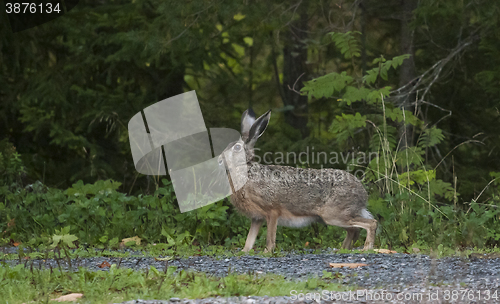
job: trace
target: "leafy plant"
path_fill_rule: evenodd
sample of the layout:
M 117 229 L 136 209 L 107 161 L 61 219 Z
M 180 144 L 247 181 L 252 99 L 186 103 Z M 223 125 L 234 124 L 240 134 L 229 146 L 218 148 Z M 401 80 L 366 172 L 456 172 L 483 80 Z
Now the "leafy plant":
M 26 173 L 25 167 L 20 157 L 20 153 L 17 153 L 15 147 L 9 142 L 5 139 L 0 141 L 0 186 L 14 187 L 18 187 L 22 186 L 21 176 Z
M 370 208 L 377 216 L 381 225 L 378 234 L 383 247 L 387 242 L 390 247 L 400 243 L 406 247 L 416 242 L 424 240 L 427 244 L 445 244 L 452 247 L 457 244 L 467 246 L 488 242 L 498 244 L 496 233 L 486 231 L 498 223 L 498 208 L 490 204 L 479 205 L 474 202 L 468 207 L 457 205 L 457 199 L 460 195 L 452 185 L 438 178 L 436 168 L 432 168 L 427 162 L 426 153 L 444 141 L 445 137 L 442 130 L 435 126 L 429 127 L 413 113 L 397 106 L 397 98 L 392 96 L 391 86 L 381 86 L 383 82 L 389 81 L 390 71 L 398 68 L 409 55 L 401 55 L 388 60 L 382 56 L 373 60 L 370 68 L 362 76 L 348 75 L 346 71 L 333 72 L 304 83 L 301 92 L 310 99 L 328 98 L 347 111 L 352 111 L 353 106 L 358 106 L 359 111 L 349 114 L 343 113 L 335 117 L 329 130 L 340 147 L 344 148 L 364 139 L 369 141 L 366 153 L 377 153 L 365 169 L 364 181 L 371 184 Z M 361 56 L 361 49 L 354 32 L 330 33 L 329 35 L 345 59 L 350 59 L 354 72 L 356 69 L 356 59 Z M 402 145 L 398 136 L 398 129 L 405 125 L 411 125 L 417 136 L 416 142 Z

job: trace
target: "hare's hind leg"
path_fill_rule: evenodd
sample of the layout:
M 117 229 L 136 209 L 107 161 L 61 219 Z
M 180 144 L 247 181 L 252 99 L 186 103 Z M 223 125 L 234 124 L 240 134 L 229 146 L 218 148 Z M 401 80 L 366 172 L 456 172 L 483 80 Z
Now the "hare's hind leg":
M 356 239 L 359 234 L 359 228 L 364 228 L 367 232 L 367 237 L 364 246 L 364 250 L 373 249 L 375 239 L 375 235 L 377 226 L 377 220 L 361 217 L 357 217 L 349 219 L 345 218 L 341 220 L 338 219 L 338 215 L 330 218 L 323 216 L 321 217 L 326 224 L 343 227 L 348 231 L 348 233 L 345 240 L 342 246 L 344 248 L 350 248 L 352 240 Z M 353 230 L 349 229 L 357 229 L 358 231 L 357 233 Z
M 353 237 L 352 243 L 353 247 L 354 245 L 358 239 L 360 234 L 360 230 L 359 228 L 357 229 L 356 230 Z
M 263 219 L 251 219 L 251 225 L 246 241 L 245 246 L 242 251 L 245 252 L 249 252 L 252 248 L 258 235 L 258 233 L 263 222 Z
M 373 249 L 375 239 L 375 235 L 377 226 L 377 220 L 373 219 L 370 219 L 362 217 L 359 217 L 352 219 L 347 222 L 351 227 L 356 227 L 365 229 L 367 231 L 367 235 L 364 246 L 363 250 Z
M 346 237 L 343 243 L 341 248 L 346 249 L 351 249 L 352 247 L 359 237 L 360 231 L 360 229 L 355 227 L 344 228 L 347 232 L 347 233 Z

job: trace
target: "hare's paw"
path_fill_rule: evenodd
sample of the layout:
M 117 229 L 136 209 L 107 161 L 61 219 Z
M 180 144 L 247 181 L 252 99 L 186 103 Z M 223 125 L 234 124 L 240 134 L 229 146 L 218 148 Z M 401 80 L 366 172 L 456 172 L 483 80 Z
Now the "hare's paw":
M 242 249 L 241 252 L 247 253 L 253 248 L 246 248 L 246 247 Z
M 360 251 L 364 251 L 373 250 L 374 248 L 373 244 L 369 244 L 365 245 L 363 249 Z

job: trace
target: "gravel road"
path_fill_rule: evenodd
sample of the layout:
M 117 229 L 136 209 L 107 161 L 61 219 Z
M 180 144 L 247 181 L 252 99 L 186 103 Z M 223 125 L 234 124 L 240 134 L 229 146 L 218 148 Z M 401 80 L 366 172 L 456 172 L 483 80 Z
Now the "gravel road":
M 190 303 L 194 304 L 209 303 L 500 303 L 500 258 L 464 258 L 452 257 L 433 259 L 426 255 L 404 254 L 338 254 L 326 251 L 320 254 L 291 254 L 281 257 L 240 256 L 236 257 L 222 257 L 198 256 L 168 261 L 168 266 L 175 266 L 179 269 L 194 270 L 218 276 L 224 276 L 230 273 L 273 273 L 282 275 L 289 279 L 306 279 L 312 276 L 322 276 L 324 271 L 339 273 L 337 282 L 350 286 L 356 285 L 358 290 L 351 293 L 340 294 L 336 293 L 327 295 L 321 293 L 305 295 L 293 294 L 287 297 L 251 297 L 202 299 L 194 300 L 170 299 L 166 301 L 145 301 L 139 300 L 125 303 Z M 149 257 L 138 257 L 120 258 L 97 257 L 76 259 L 71 262 L 74 268 L 82 266 L 92 270 L 107 270 L 98 266 L 104 261 L 124 267 L 143 270 L 152 265 L 158 269 L 163 269 L 166 262 Z M 331 268 L 328 263 L 362 263 L 368 265 L 358 268 Z M 34 260 L 34 267 L 51 264 L 54 268 L 58 267 L 56 260 Z M 492 295 L 497 291 L 498 299 L 488 298 L 488 294 Z M 365 289 L 372 292 L 372 295 L 361 295 Z M 60 261 L 61 266 L 67 270 L 66 262 Z M 11 260 L 6 262 L 12 265 L 20 262 Z M 455 289 L 458 299 L 452 297 Z

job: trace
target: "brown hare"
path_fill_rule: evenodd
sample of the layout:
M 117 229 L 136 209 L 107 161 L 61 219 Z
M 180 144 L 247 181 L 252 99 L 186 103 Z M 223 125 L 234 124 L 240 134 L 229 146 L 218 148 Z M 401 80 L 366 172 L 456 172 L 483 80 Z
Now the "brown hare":
M 367 233 L 364 249 L 372 249 L 374 244 L 377 222 L 367 210 L 367 193 L 360 181 L 354 176 L 346 171 L 331 169 L 306 169 L 274 165 L 264 165 L 253 162 L 254 154 L 254 147 L 257 140 L 265 131 L 270 119 L 271 114 L 270 110 L 257 119 L 252 110 L 248 109 L 243 113 L 241 121 L 241 138 L 237 141 L 230 144 L 219 157 L 219 164 L 228 173 L 232 194 L 230 200 L 237 210 L 251 219 L 251 225 L 243 251 L 247 252 L 252 249 L 263 221 L 267 221 L 267 233 L 266 252 L 272 251 L 275 247 L 277 225 L 292 227 L 303 227 L 315 222 L 320 222 L 345 228 L 348 233 L 341 247 L 351 249 L 352 244 L 357 240 L 361 228 L 366 229 Z

